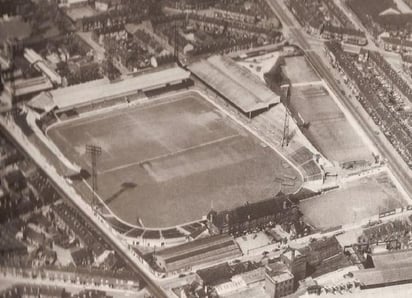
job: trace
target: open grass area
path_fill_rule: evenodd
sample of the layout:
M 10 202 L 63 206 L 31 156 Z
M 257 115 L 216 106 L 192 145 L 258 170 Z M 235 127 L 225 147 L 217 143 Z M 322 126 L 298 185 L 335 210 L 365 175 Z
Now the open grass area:
M 299 56 L 295 57 L 285 57 L 285 66 L 283 66 L 283 70 L 285 74 L 290 80 L 292 84 L 297 83 L 304 83 L 311 82 L 320 81 L 320 79 L 308 62 L 304 56 Z
M 391 180 L 387 173 L 383 172 L 372 176 L 362 178 L 358 180 L 345 184 L 343 188 L 333 191 L 312 199 L 301 201 L 300 208 L 304 215 L 306 222 L 307 222 L 318 228 L 328 228 L 351 223 L 376 215 L 381 212 L 407 205 L 401 194 Z
M 222 210 L 268 198 L 281 191 L 289 193 L 297 190 L 302 182 L 298 173 L 292 167 L 286 168 L 282 166 L 283 159 L 271 149 L 263 145 L 253 136 L 196 93 L 186 93 L 165 99 L 153 101 L 147 104 L 67 122 L 51 128 L 48 134 L 66 156 L 87 169 L 91 169 L 85 150 L 85 144 L 99 144 L 103 151 L 98 163 L 99 181 L 99 194 L 109 207 L 121 218 L 135 225 L 137 217 L 142 219 L 144 225 L 150 227 L 160 227 L 171 226 L 198 219 L 207 214 L 212 204 L 215 210 Z M 275 179 L 283 174 L 295 178 L 291 184 L 281 186 Z
M 292 87 L 291 97 L 289 106 L 293 113 L 302 119 L 305 123 L 309 123 L 309 127 L 303 130 L 303 132 L 316 148 L 331 161 L 345 162 L 359 160 L 370 160 L 372 156 L 368 148 L 359 135 L 351 125 L 324 87 L 319 85 L 310 86 Z

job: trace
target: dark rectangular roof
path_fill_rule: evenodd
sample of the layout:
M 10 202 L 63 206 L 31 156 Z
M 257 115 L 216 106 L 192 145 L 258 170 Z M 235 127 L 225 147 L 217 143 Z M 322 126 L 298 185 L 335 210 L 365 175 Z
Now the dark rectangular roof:
M 222 243 L 220 243 L 213 245 L 190 251 L 186 253 L 174 256 L 166 259 L 166 262 L 170 263 L 174 262 L 188 258 L 193 257 L 197 255 L 201 255 L 210 251 L 219 250 L 219 249 L 232 246 L 234 243 L 233 239 Z
M 27 238 L 28 239 L 32 240 L 32 241 L 37 243 L 41 245 L 44 244 L 45 240 L 45 235 L 32 229 L 31 227 L 26 227 L 25 231 L 24 233 Z
M 213 286 L 226 281 L 229 281 L 233 274 L 232 270 L 228 263 L 223 263 L 225 264 L 220 264 L 215 266 L 199 270 L 195 273 L 201 278 L 204 283 L 204 284 L 208 285 Z
M 26 249 L 26 246 L 14 237 L 13 233 L 7 229 L 3 226 L 1 226 L 0 229 L 0 253 L 12 253 Z
M 178 246 L 167 248 L 156 253 L 156 255 L 163 257 L 168 260 L 180 256 L 185 255 L 187 258 L 187 254 L 193 252 L 198 251 L 202 248 L 209 248 L 213 246 L 218 244 L 225 243 L 226 246 L 228 241 L 233 243 L 233 238 L 227 235 L 219 235 L 217 236 L 213 236 L 197 240 L 183 244 Z
M 391 44 L 403 46 L 412 47 L 412 40 L 407 40 L 398 38 L 390 37 L 383 37 L 381 38 L 383 42 L 391 43 Z
M 343 34 L 351 35 L 359 37 L 366 37 L 365 33 L 362 31 L 355 29 L 351 28 L 339 27 L 328 24 L 325 24 L 324 29 L 324 30 L 328 31 L 332 33 Z
M 279 194 L 274 198 L 269 199 L 261 201 L 255 203 L 243 205 L 232 210 L 228 210 L 224 211 L 218 213 L 215 220 L 212 222 L 218 227 L 222 227 L 226 222 L 228 218 L 231 224 L 240 223 L 273 215 L 282 211 L 284 207 L 284 202 L 288 201 L 285 195 Z
M 337 251 L 337 253 L 341 251 L 341 247 L 336 237 L 328 237 L 330 238 L 326 238 L 314 241 L 309 244 L 309 248 L 313 251 L 319 251 L 324 250 L 333 249 Z

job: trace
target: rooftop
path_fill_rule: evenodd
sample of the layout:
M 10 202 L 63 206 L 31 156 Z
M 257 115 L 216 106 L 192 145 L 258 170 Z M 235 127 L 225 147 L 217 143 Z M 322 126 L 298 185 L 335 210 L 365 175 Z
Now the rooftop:
M 388 285 L 393 284 L 397 284 L 404 283 L 412 281 L 412 266 L 405 267 L 399 267 L 388 269 L 369 269 L 361 270 L 353 272 L 354 278 L 360 282 L 364 287 L 376 287 Z
M 193 257 L 197 255 L 201 255 L 208 252 L 231 246 L 236 245 L 233 237 L 225 235 L 218 235 L 197 240 L 177 246 L 165 249 L 156 253 L 156 257 L 162 257 L 169 263 L 175 262 L 183 259 Z
M 26 246 L 18 240 L 15 237 L 10 231 L 3 227 L 0 227 L 0 254 L 6 254 L 10 252 L 12 253 L 17 252 L 26 248 Z
M 167 84 L 172 82 L 184 80 L 189 78 L 190 73 L 178 67 L 174 67 L 125 79 L 121 81 L 111 83 L 106 79 L 102 79 L 72 86 L 53 90 L 49 92 L 41 94 L 30 101 L 29 105 L 37 108 L 46 109 L 55 106 L 60 109 L 69 108 L 77 105 L 86 104 L 100 99 L 111 98 L 118 96 L 125 96 L 137 91 L 153 88 Z
M 203 269 L 196 271 L 197 275 L 202 279 L 204 284 L 212 286 L 226 282 L 230 281 L 233 276 L 241 274 L 252 271 L 260 267 L 260 264 L 253 263 L 249 261 L 243 262 L 238 264 L 230 265 L 227 263 L 221 264 Z
M 27 61 L 32 65 L 40 70 L 54 83 L 60 85 L 62 82 L 62 78 L 57 73 L 57 72 L 52 69 L 37 52 L 29 48 L 25 48 L 24 52 L 24 56 Z
M 195 273 L 201 278 L 204 283 L 204 284 L 212 286 L 225 282 L 229 281 L 230 279 L 233 275 L 232 270 L 228 263 L 223 263 L 225 264 L 221 264 L 214 266 L 199 270 Z
M 22 20 L 18 17 L 14 17 L 10 18 L 6 18 L 8 19 L 0 18 L 0 42 L 2 42 L 8 39 L 12 39 L 17 38 L 18 40 L 22 40 L 30 36 L 32 32 L 31 26 L 27 23 Z
M 366 37 L 365 33 L 362 31 L 356 29 L 341 27 L 334 26 L 329 24 L 325 24 L 324 29 L 324 30 L 329 31 L 333 33 L 344 34 L 352 35 L 360 37 Z
M 412 40 L 403 39 L 392 37 L 381 37 L 382 41 L 388 43 L 395 45 L 410 47 L 412 47 Z
M 85 5 L 87 6 L 77 7 L 73 7 L 65 10 L 66 15 L 73 21 L 76 21 L 80 19 L 94 16 L 98 15 L 98 12 L 89 6 Z
M 399 250 L 377 253 L 372 255 L 373 262 L 376 269 L 388 269 L 398 267 L 412 266 L 412 249 L 407 249 L 403 250 Z
M 258 77 L 254 75 L 247 69 L 239 65 L 227 56 L 213 56 L 205 60 L 199 61 L 189 66 L 190 70 L 217 90 L 230 101 L 245 113 L 247 113 L 262 109 L 267 108 L 280 102 L 280 97 L 271 91 Z
M 15 85 L 15 94 L 16 96 L 20 96 L 43 91 L 52 89 L 53 87 L 52 83 L 46 78 L 42 76 L 38 77 L 28 79 L 24 79 L 16 80 Z
M 282 263 L 278 262 L 277 263 L 273 263 L 266 266 L 266 272 L 269 277 L 273 280 L 277 282 L 281 282 L 292 279 L 293 278 L 293 274 L 288 270 L 286 265 Z
M 328 237 L 330 238 L 325 238 L 317 240 L 312 241 L 308 246 L 309 251 L 319 252 L 320 251 L 326 251 L 328 250 L 330 255 L 333 255 L 337 254 L 341 252 L 341 247 L 336 237 Z
M 240 223 L 250 220 L 256 219 L 275 214 L 284 211 L 284 206 L 286 200 L 287 202 L 286 196 L 280 193 L 274 198 L 257 202 L 252 204 L 248 204 L 241 206 L 229 211 L 223 211 L 218 213 L 213 220 L 213 224 L 217 226 L 217 227 L 221 227 L 228 223 L 228 219 L 230 218 L 231 224 Z

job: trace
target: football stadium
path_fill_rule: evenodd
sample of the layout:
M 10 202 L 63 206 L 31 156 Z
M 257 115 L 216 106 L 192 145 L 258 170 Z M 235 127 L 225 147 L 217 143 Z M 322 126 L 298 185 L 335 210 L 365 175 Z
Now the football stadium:
M 150 74 L 115 83 L 94 81 L 71 92 L 72 100 L 67 93 L 58 90 L 43 94 L 30 103 L 32 109 L 43 110 L 42 124 L 37 123 L 48 138 L 68 160 L 90 173 L 91 169 L 90 157 L 86 152 L 86 145 L 93 144 L 102 148 L 97 164 L 98 184 L 98 196 L 120 221 L 116 219 L 118 225 L 124 226 L 124 231 L 141 234 L 140 228 L 169 228 L 203 219 L 210 210 L 226 210 L 271 198 L 280 192 L 293 193 L 300 189 L 303 176 L 292 166 L 285 167 L 286 160 L 245 127 L 223 111 L 205 95 L 189 86 L 189 73 L 181 69 L 163 70 L 169 72 L 173 71 L 175 75 L 158 73 L 156 78 L 147 78 Z M 278 180 L 281 175 L 291 181 L 285 184 Z M 172 82 L 161 81 L 163 77 L 174 78 Z M 253 113 L 250 102 L 246 113 Z M 257 102 L 256 106 L 261 109 L 264 104 Z M 91 186 L 91 178 L 87 176 L 86 181 Z M 52 112 L 57 118 L 46 116 Z M 237 96 L 243 96 L 239 90 Z M 124 84 L 118 88 L 117 84 Z

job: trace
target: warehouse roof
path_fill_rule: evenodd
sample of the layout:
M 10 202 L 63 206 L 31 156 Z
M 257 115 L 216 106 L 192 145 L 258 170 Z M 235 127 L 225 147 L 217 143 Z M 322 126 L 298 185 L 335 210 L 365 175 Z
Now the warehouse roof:
M 214 236 L 197 240 L 173 247 L 162 250 L 156 253 L 156 256 L 160 256 L 165 258 L 167 260 L 172 260 L 177 257 L 204 248 L 209 248 L 213 245 L 217 243 L 225 243 L 228 241 L 233 241 L 233 238 L 227 235 L 217 235 L 219 236 Z
M 398 267 L 412 266 L 412 249 L 406 249 L 404 250 L 398 250 L 379 253 L 374 254 L 373 253 L 372 258 L 375 268 L 382 269 L 384 269 Z
M 41 71 L 54 83 L 58 85 L 61 85 L 62 81 L 62 79 L 60 75 L 50 67 L 38 53 L 33 50 L 29 48 L 25 48 L 24 52 L 24 56 L 29 63 L 35 67 L 36 67 Z
M 43 76 L 39 76 L 41 77 L 37 77 L 28 79 L 24 79 L 16 80 L 15 85 L 15 94 L 16 96 L 20 96 L 29 94 L 43 91 L 52 89 L 54 87 L 53 86 L 49 80 L 45 77 Z
M 354 278 L 360 282 L 362 286 L 369 288 L 372 287 L 376 287 L 395 284 L 399 284 L 412 281 L 412 266 L 406 267 L 399 267 L 388 269 L 369 269 L 361 270 L 353 272 Z
M 201 79 L 224 96 L 228 100 L 243 112 L 248 113 L 267 108 L 280 102 L 280 97 L 274 93 L 261 81 L 257 77 L 228 57 L 224 56 L 213 56 L 208 59 L 197 62 L 190 65 L 189 69 Z
M 168 271 L 178 270 L 182 268 L 194 266 L 203 263 L 237 257 L 241 255 L 241 251 L 233 238 L 227 235 L 219 235 L 197 240 L 181 245 L 169 248 L 167 248 L 156 253 L 156 262 L 161 261 L 163 262 L 165 267 L 164 269 Z

